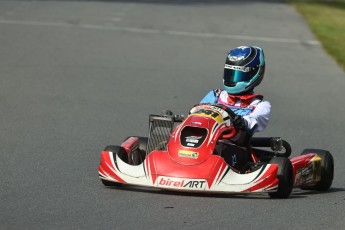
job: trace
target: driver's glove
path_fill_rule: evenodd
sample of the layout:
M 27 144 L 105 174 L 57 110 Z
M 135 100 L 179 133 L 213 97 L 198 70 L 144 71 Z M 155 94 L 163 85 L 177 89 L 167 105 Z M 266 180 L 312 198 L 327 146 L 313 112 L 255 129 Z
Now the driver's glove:
M 237 114 L 233 120 L 233 124 L 235 128 L 241 130 L 245 130 L 247 127 L 247 122 L 242 116 L 238 115 Z

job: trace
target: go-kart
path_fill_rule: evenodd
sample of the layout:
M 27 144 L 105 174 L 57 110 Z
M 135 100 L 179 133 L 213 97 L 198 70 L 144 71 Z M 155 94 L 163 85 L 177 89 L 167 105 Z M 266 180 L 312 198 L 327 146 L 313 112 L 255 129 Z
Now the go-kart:
M 252 137 L 246 132 L 237 129 L 232 125 L 232 121 L 236 115 L 233 111 L 224 105 L 216 104 L 198 104 L 192 108 L 186 118 L 181 115 L 175 115 L 170 111 L 166 111 L 161 115 L 149 115 L 149 137 L 142 137 L 134 136 L 126 138 L 120 146 L 112 145 L 106 147 L 101 153 L 101 161 L 99 167 L 99 176 L 104 186 L 120 186 L 126 184 L 131 185 L 151 187 L 162 189 L 192 192 L 219 193 L 268 193 L 271 198 L 288 198 L 294 187 L 310 190 L 316 190 L 323 191 L 329 189 L 333 181 L 334 167 L 333 158 L 329 151 L 317 149 L 306 149 L 298 156 L 289 159 L 291 148 L 288 142 L 276 137 Z M 246 163 L 240 168 L 235 168 L 236 156 L 234 152 L 248 155 Z

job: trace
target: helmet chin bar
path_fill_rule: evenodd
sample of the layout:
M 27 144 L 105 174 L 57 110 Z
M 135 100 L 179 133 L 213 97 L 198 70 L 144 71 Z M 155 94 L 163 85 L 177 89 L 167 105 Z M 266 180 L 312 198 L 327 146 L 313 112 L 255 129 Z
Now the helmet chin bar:
M 244 82 L 237 82 L 235 86 L 234 87 L 230 87 L 224 84 L 224 88 L 229 94 L 233 94 L 237 95 L 245 93 L 249 90 L 251 90 L 246 88 L 251 86 L 249 86 Z

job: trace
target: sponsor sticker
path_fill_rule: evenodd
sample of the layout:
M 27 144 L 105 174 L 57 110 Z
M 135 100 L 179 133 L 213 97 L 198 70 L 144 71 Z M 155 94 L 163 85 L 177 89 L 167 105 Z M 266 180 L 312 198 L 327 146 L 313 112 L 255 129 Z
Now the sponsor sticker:
M 238 61 L 239 59 L 239 58 L 235 56 L 231 56 L 229 55 L 228 57 L 230 61 Z
M 157 182 L 156 181 L 158 187 L 169 188 L 181 189 L 192 190 L 203 190 L 205 189 L 207 184 L 206 180 L 200 179 L 186 179 L 180 178 L 166 177 L 160 176 L 162 177 L 158 177 Z
M 226 69 L 230 69 L 237 70 L 245 72 L 249 72 L 251 69 L 252 68 L 248 67 L 237 66 L 225 64 L 224 68 Z
M 307 166 L 304 168 L 300 168 L 300 169 L 296 171 L 295 182 L 295 186 L 297 186 L 303 184 L 312 184 L 317 182 L 321 180 L 321 159 L 320 157 L 316 155 L 314 158 L 312 158 L 310 162 L 308 162 Z
M 178 153 L 179 158 L 180 157 L 189 158 L 197 159 L 199 155 L 199 153 L 197 152 L 184 150 L 180 150 Z
M 321 164 L 322 158 L 317 155 L 312 159 L 313 169 L 313 180 L 316 181 L 320 181 L 321 179 L 321 172 L 322 168 Z
M 195 143 L 195 144 L 200 142 L 198 141 L 203 137 L 201 136 L 190 136 L 186 137 L 186 142 Z
M 193 114 L 196 114 L 200 116 L 207 117 L 211 118 L 215 120 L 219 123 L 222 123 L 224 121 L 220 112 L 217 111 L 211 107 L 209 108 L 211 109 L 203 109 L 203 108 L 194 112 Z

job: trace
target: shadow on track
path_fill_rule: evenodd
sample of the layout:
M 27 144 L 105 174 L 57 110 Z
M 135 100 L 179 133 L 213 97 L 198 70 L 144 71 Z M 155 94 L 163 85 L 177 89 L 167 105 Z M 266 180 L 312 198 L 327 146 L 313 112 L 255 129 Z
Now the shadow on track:
M 224 199 L 222 198 L 241 199 L 251 199 L 256 200 L 267 199 L 271 199 L 268 194 L 269 193 L 235 193 L 231 194 L 221 193 L 204 193 L 190 192 L 186 192 L 167 190 L 162 190 L 154 188 L 138 187 L 139 186 L 127 185 L 126 186 L 118 187 L 106 187 L 106 189 L 112 189 L 116 190 L 136 192 L 154 194 L 165 195 L 169 196 L 169 195 L 185 197 L 190 197 L 213 198 L 219 198 Z M 295 194 L 294 190 L 288 199 L 296 199 L 305 198 L 313 193 L 300 194 L 302 193 Z M 316 193 L 313 194 L 315 194 L 322 193 L 320 192 Z M 273 199 L 276 200 L 280 200 L 278 199 Z
M 343 188 L 335 188 L 331 187 L 329 190 L 325 191 L 306 190 L 295 190 L 294 195 L 298 196 L 302 195 L 300 196 L 306 196 L 320 194 L 325 194 L 341 192 L 345 192 L 345 189 Z

